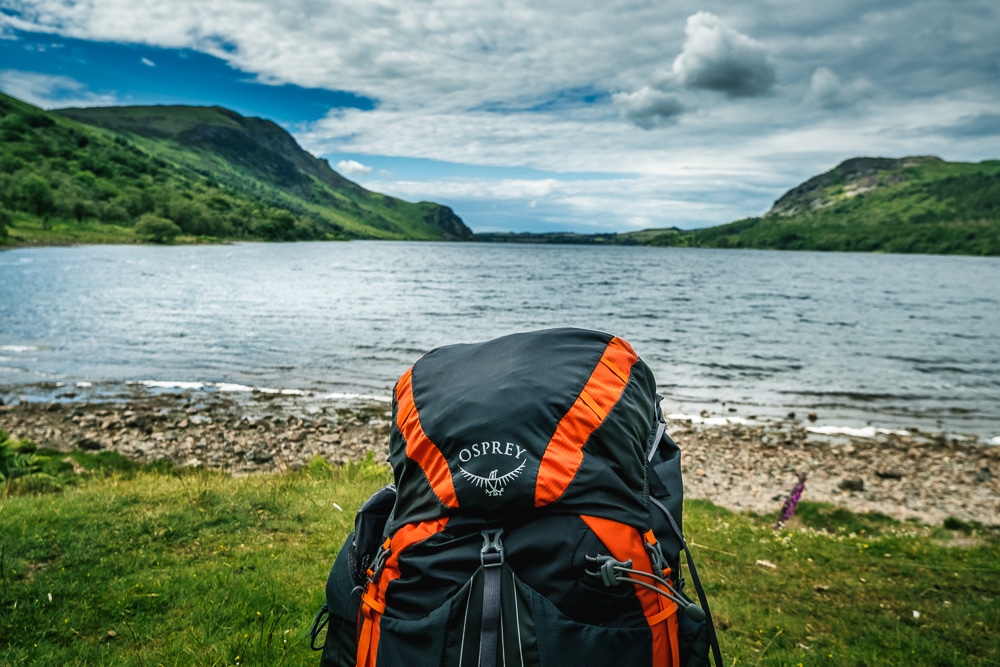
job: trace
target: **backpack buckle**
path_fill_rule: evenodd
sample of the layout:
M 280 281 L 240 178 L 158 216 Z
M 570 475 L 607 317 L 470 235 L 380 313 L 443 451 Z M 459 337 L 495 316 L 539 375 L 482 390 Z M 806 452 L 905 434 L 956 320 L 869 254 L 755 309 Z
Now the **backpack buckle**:
M 373 584 L 377 582 L 385 565 L 387 560 L 391 553 L 391 549 L 388 545 L 389 540 L 384 544 L 380 549 L 373 560 L 371 566 L 367 571 L 369 583 Z
M 644 547 L 649 555 L 654 572 L 660 572 L 665 574 L 669 572 L 670 568 L 658 544 L 655 540 L 653 541 L 644 540 Z
M 481 531 L 484 541 L 480 555 L 481 561 L 481 565 L 488 568 L 501 566 L 505 560 L 505 556 L 504 547 L 501 540 L 504 531 L 502 527 L 494 529 Z

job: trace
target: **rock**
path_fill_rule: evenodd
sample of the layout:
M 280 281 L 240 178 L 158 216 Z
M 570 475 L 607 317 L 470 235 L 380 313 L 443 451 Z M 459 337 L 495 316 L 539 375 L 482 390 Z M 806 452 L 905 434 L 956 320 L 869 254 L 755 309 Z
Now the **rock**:
M 264 451 L 260 449 L 254 448 L 245 455 L 246 460 L 259 464 L 266 463 L 274 459 L 274 454 Z
M 817 413 L 815 412 L 809 412 L 807 416 L 808 421 L 812 422 L 816 422 L 818 418 Z
M 859 478 L 855 478 L 851 479 L 844 479 L 838 484 L 838 488 L 845 491 L 854 492 L 863 492 L 865 488 L 864 481 Z
M 83 436 L 78 439 L 76 444 L 79 449 L 94 451 L 102 449 L 101 443 L 94 438 Z

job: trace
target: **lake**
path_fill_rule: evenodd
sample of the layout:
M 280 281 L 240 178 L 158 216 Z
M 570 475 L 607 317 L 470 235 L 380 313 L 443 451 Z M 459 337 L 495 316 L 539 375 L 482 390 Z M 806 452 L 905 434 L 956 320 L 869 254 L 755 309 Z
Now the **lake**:
M 907 428 L 978 435 L 987 440 L 1000 434 L 1000 258 L 985 258 L 627 247 L 379 242 L 248 244 L 209 246 L 94 246 L 0 251 L 0 398 L 35 401 L 116 395 L 129 382 L 151 390 L 282 391 L 334 400 L 358 396 L 388 399 L 395 379 L 423 353 L 439 345 L 483 340 L 511 332 L 562 326 L 602 329 L 628 340 L 654 371 L 668 412 L 770 418 L 817 413 L 817 425 Z

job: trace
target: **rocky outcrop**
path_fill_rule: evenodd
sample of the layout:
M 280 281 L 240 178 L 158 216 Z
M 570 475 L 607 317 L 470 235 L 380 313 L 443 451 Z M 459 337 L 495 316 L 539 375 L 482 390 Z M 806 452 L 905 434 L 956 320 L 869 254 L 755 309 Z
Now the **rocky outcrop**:
M 450 207 L 433 204 L 423 204 L 432 207 L 422 216 L 425 222 L 436 226 L 441 229 L 445 240 L 472 241 L 476 238 L 472 231 Z
M 882 179 L 882 173 L 932 162 L 942 162 L 940 158 L 932 156 L 916 156 L 897 159 L 860 157 L 847 160 L 831 170 L 813 178 L 790 190 L 777 200 L 764 217 L 782 216 L 786 217 L 836 204 L 837 198 L 831 197 L 828 188 L 838 186 L 842 188 L 840 196 L 850 197 L 871 192 L 884 185 L 892 185 L 902 182 L 905 177 L 898 173 L 891 174 L 887 179 Z

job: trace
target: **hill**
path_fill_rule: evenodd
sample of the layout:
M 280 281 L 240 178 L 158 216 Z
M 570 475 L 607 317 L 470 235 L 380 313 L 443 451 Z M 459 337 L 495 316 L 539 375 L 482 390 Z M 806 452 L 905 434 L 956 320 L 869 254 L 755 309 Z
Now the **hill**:
M 137 240 L 169 240 L 180 234 L 189 238 L 290 240 L 366 238 L 436 240 L 471 239 L 472 233 L 451 209 L 428 201 L 415 204 L 365 190 L 302 149 L 289 134 L 271 121 L 245 117 L 221 107 L 118 107 L 45 111 L 0 93 L 0 238 L 5 243 L 126 242 Z
M 1000 160 L 971 163 L 948 163 L 936 157 L 878 158 L 861 157 L 847 160 L 835 168 L 805 182 L 782 195 L 767 214 L 722 225 L 694 230 L 663 228 L 624 233 L 579 234 L 568 232 L 538 233 L 478 233 L 477 240 L 501 243 L 624 245 L 838 251 L 865 251 L 897 253 L 1000 255 Z
M 651 230 L 621 235 L 620 241 L 662 246 L 916 253 L 986 255 L 1000 255 L 1000 159 L 975 163 L 949 163 L 935 157 L 910 157 L 898 159 L 880 158 L 853 158 L 783 194 L 763 217 L 749 218 L 724 225 L 695 230 Z

